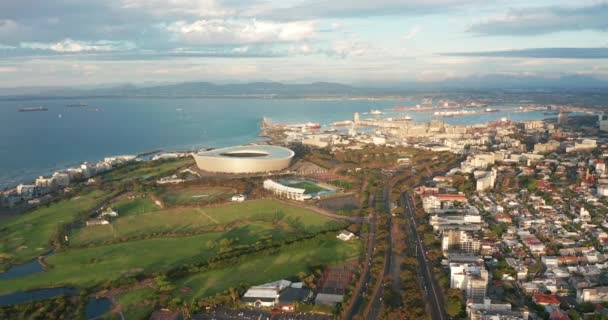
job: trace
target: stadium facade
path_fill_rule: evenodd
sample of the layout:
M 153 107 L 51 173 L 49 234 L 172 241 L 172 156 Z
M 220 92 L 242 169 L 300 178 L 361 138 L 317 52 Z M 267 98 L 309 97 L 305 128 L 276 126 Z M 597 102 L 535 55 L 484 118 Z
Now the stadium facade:
M 283 147 L 267 145 L 252 145 L 250 146 L 239 146 L 215 149 L 208 151 L 201 151 L 194 155 L 195 160 L 199 169 L 210 172 L 219 173 L 258 173 L 278 171 L 288 168 L 295 153 L 291 150 Z

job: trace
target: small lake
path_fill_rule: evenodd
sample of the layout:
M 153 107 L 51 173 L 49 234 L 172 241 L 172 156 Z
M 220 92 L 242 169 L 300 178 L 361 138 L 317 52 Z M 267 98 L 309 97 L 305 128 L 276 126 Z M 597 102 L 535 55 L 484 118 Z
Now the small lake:
M 36 273 L 45 272 L 42 266 L 37 259 L 36 259 L 28 263 L 13 266 L 5 272 L 0 274 L 0 280 L 7 279 L 11 279 L 17 277 L 28 275 Z
M 42 272 L 46 272 L 45 271 L 38 258 L 37 258 L 27 263 L 12 266 L 5 272 L 0 274 L 0 280 L 9 279 L 28 275 Z M 52 251 L 42 256 L 42 258 L 47 258 L 55 253 Z
M 0 296 L 0 306 L 15 305 L 33 301 L 50 299 L 61 295 L 72 296 L 79 294 L 79 290 L 75 288 L 51 288 L 28 291 L 15 292 L 15 293 Z M 93 319 L 101 316 L 110 311 L 112 304 L 111 300 L 107 298 L 90 299 L 85 308 L 85 313 L 86 319 Z
M 0 306 L 12 305 L 24 303 L 32 301 L 39 300 L 49 299 L 57 296 L 64 295 L 74 295 L 78 294 L 78 289 L 74 288 L 67 288 L 52 288 L 36 290 L 28 291 L 22 291 L 0 296 Z
M 97 318 L 103 315 L 109 311 L 112 307 L 112 303 L 110 299 L 106 298 L 101 298 L 97 299 L 90 299 L 85 308 L 85 315 L 86 319 L 92 319 Z

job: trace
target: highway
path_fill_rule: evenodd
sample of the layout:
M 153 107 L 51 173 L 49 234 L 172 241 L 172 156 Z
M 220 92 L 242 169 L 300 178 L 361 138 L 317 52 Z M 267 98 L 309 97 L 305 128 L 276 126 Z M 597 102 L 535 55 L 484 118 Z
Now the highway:
M 402 193 L 402 201 L 404 208 L 404 217 L 409 223 L 411 229 L 411 233 L 408 238 L 410 248 L 415 248 L 416 255 L 419 263 L 419 274 L 422 285 L 423 292 L 423 296 L 426 300 L 430 310 L 432 319 L 441 320 L 449 320 L 444 308 L 445 304 L 445 299 L 436 279 L 433 269 L 432 263 L 428 262 L 426 256 L 426 250 L 422 241 L 416 229 L 417 225 L 415 219 L 415 208 L 413 200 L 408 192 Z
M 353 294 L 353 302 L 350 308 L 346 311 L 344 319 L 352 319 L 354 315 L 355 315 L 362 311 L 361 309 L 363 302 L 363 298 L 369 288 L 370 273 L 370 269 L 374 251 L 375 251 L 376 241 L 376 217 L 377 213 L 373 212 L 369 220 L 370 226 L 369 231 L 368 246 L 366 254 L 364 269 L 360 280 L 357 285 Z

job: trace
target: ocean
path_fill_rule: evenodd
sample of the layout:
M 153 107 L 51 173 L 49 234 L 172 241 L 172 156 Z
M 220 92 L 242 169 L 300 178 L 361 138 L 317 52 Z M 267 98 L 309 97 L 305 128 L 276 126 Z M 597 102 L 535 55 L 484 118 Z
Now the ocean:
M 264 115 L 276 122 L 296 123 L 317 122 L 324 125 L 337 121 L 353 119 L 353 112 L 365 113 L 371 109 L 389 109 L 395 106 L 413 106 L 422 102 L 414 100 L 323 100 L 277 99 L 125 98 L 97 98 L 77 100 L 64 99 L 0 101 L 0 189 L 33 180 L 40 175 L 48 175 L 54 171 L 77 165 L 84 161 L 97 161 L 107 156 L 126 154 L 135 154 L 156 149 L 171 150 L 195 149 L 243 144 L 259 141 L 259 122 Z M 410 112 L 385 111 L 385 117 L 410 115 L 414 121 L 422 122 L 437 119 L 454 124 L 478 124 L 506 117 L 518 121 L 548 117 L 541 112 L 517 113 L 500 112 L 449 118 L 432 118 L 432 111 Z M 47 112 L 17 112 L 20 107 L 47 107 Z M 87 103 L 86 107 L 67 108 L 66 104 Z M 495 109 L 512 108 L 517 106 L 490 106 Z

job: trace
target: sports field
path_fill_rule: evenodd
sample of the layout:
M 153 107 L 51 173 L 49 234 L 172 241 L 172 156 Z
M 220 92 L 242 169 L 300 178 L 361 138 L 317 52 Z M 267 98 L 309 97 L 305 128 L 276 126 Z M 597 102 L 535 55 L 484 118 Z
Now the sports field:
M 72 236 L 71 244 L 77 246 L 96 244 L 118 239 L 130 239 L 147 235 L 182 234 L 228 229 L 246 225 L 250 226 L 250 232 L 247 236 L 251 240 L 268 235 L 280 238 L 294 231 L 317 231 L 325 228 L 334 221 L 303 209 L 272 200 L 254 200 L 240 203 L 228 203 L 216 206 L 204 207 L 191 207 L 173 208 L 134 215 L 121 216 L 109 225 L 92 226 L 80 229 Z
M 190 187 L 181 187 L 164 189 L 159 191 L 159 198 L 165 203 L 169 205 L 196 205 L 216 202 L 229 199 L 234 194 L 233 189 L 225 187 L 188 186 Z
M 162 209 L 150 199 L 146 198 L 139 198 L 141 199 L 126 200 L 122 200 L 118 202 L 111 204 L 115 211 L 119 213 L 120 216 L 124 216 L 152 212 L 157 211 Z
M 319 185 L 304 181 L 298 183 L 290 184 L 289 186 L 294 188 L 298 188 L 305 189 L 305 193 L 308 194 L 312 194 L 317 193 L 322 191 L 326 191 L 328 190 L 319 186 Z

